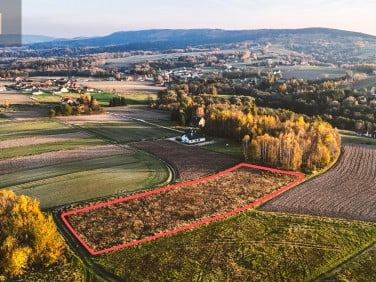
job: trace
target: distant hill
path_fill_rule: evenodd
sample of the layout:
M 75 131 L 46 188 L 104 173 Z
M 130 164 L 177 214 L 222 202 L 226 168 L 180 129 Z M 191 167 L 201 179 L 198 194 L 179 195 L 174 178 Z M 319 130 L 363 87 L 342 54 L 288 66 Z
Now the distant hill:
M 35 43 L 46 42 L 56 40 L 56 38 L 48 36 L 40 35 L 22 35 L 22 43 L 25 44 L 31 44 Z
M 221 47 L 225 44 L 234 44 L 247 41 L 257 44 L 261 47 L 268 44 L 277 45 L 286 50 L 309 56 L 313 59 L 320 62 L 334 64 L 376 63 L 376 36 L 355 32 L 324 28 L 306 28 L 302 29 L 276 29 L 242 30 L 200 29 L 167 29 L 132 31 L 117 32 L 103 37 L 77 38 L 66 40 L 56 39 L 52 41 L 30 44 L 27 48 L 35 50 L 36 56 L 78 55 L 93 54 L 107 52 L 125 52 L 141 50 L 160 51 L 171 49 L 184 49 L 188 47 L 197 47 L 202 46 Z
M 366 40 L 376 40 L 375 36 L 354 32 L 323 28 L 307 28 L 303 29 L 272 29 L 250 30 L 232 30 L 210 29 L 164 29 L 116 32 L 103 37 L 81 38 L 69 40 L 57 40 L 50 42 L 39 43 L 31 45 L 32 48 L 77 47 L 102 47 L 112 45 L 128 45 L 129 49 L 142 49 L 143 46 L 150 48 L 184 48 L 188 46 L 201 45 L 217 43 L 232 43 L 246 41 L 268 41 L 272 42 L 299 39 L 319 38 L 325 40 L 345 40 L 348 38 L 358 38 Z

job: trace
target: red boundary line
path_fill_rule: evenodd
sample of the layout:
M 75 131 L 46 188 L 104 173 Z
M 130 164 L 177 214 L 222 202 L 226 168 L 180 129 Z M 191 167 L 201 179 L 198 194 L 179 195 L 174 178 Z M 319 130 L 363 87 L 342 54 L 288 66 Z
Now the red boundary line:
M 174 185 L 151 191 L 139 194 L 92 206 L 64 213 L 61 216 L 63 221 L 72 233 L 87 250 L 92 255 L 96 255 L 133 245 L 161 237 L 204 224 L 242 211 L 272 198 L 288 189 L 305 178 L 304 174 L 275 169 L 243 163 L 234 167 L 214 175 L 200 179 L 192 181 Z M 76 232 L 65 217 L 70 215 L 89 210 L 125 201 L 172 189 L 179 187 L 197 183 L 214 178 L 233 171 L 241 167 L 247 167 L 274 172 L 298 176 L 296 180 L 292 182 L 280 189 L 250 204 L 243 207 L 196 223 L 163 233 L 121 245 L 98 251 L 93 251 Z

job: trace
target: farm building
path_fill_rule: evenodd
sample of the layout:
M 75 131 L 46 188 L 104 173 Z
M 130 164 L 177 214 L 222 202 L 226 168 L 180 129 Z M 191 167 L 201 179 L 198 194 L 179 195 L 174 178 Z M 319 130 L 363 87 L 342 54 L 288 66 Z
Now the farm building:
M 191 129 L 187 131 L 186 131 L 184 135 L 181 138 L 181 142 L 184 143 L 190 144 L 194 144 L 207 141 L 203 134 L 195 130 Z

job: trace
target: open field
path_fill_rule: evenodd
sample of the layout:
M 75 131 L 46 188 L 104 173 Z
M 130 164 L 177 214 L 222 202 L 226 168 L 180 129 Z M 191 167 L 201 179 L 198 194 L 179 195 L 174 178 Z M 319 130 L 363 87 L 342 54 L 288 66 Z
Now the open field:
M 356 89 L 367 88 L 369 88 L 370 90 L 371 87 L 376 86 L 376 76 L 371 76 L 367 78 L 362 80 L 356 81 L 351 85 Z
M 376 241 L 368 248 L 357 256 L 353 258 L 349 261 L 335 269 L 330 273 L 326 275 L 323 275 L 322 280 L 324 279 L 327 281 L 376 281 Z
M 101 139 L 95 138 L 77 138 L 73 139 L 55 142 L 17 147 L 2 149 L 1 151 L 0 160 L 8 159 L 13 158 L 25 156 L 29 156 L 36 155 L 49 152 L 54 152 L 66 150 L 70 150 L 82 148 L 92 146 L 104 145 L 108 143 L 108 142 Z
M 68 164 L 51 166 L 27 171 L 20 173 L 7 174 L 1 177 L 0 185 L 5 188 L 13 190 L 15 193 L 29 196 L 38 199 L 41 204 L 41 208 L 47 208 L 79 201 L 112 195 L 118 193 L 129 192 L 160 184 L 164 182 L 169 176 L 169 172 L 158 160 L 145 155 L 139 152 L 129 152 L 129 153 L 110 157 L 98 158 L 83 161 L 71 162 Z
M 0 92 L 0 105 L 4 105 L 5 100 L 8 100 L 10 104 L 10 105 L 19 104 L 31 104 L 29 105 L 36 103 L 30 98 L 33 97 L 29 94 L 19 94 L 12 92 Z
M 73 133 L 66 133 L 51 135 L 43 135 L 14 139 L 0 141 L 0 149 L 8 148 L 12 148 L 22 146 L 34 145 L 41 144 L 57 142 L 61 141 L 65 141 L 82 138 L 88 138 L 93 137 L 87 133 L 83 132 L 75 132 Z
M 55 121 L 49 120 L 34 120 L 32 121 L 11 121 L 3 123 L 2 124 L 0 128 L 0 135 L 5 134 L 13 134 L 21 132 L 22 134 L 28 131 L 43 130 L 48 129 L 67 128 L 67 126 Z
M 127 143 L 137 141 L 147 140 L 162 139 L 173 137 L 179 135 L 178 133 L 167 129 L 158 128 L 158 127 L 146 124 L 136 121 L 128 119 L 120 122 L 112 123 L 98 123 L 81 125 L 81 127 L 98 136 L 102 136 L 108 139 L 113 140 L 119 143 Z
M 89 86 L 94 88 L 99 89 L 105 92 L 125 95 L 130 94 L 155 94 L 159 91 L 166 88 L 160 86 L 156 86 L 153 82 L 139 82 L 117 81 L 89 81 L 84 83 L 86 87 Z
M 233 166 L 239 163 L 239 160 L 227 155 L 189 146 L 167 141 L 156 141 L 152 142 L 140 142 L 132 144 L 133 147 L 153 154 L 174 166 L 179 175 L 178 176 L 180 181 L 185 181 L 199 178 L 204 176 L 211 175 L 217 172 Z
M 30 138 L 37 136 L 44 136 L 44 137 L 52 135 L 67 134 L 77 133 L 78 131 L 79 130 L 73 128 L 67 127 L 61 127 L 63 128 L 49 129 L 43 130 L 45 129 L 30 131 L 21 131 L 9 133 L 6 133 L 0 134 L 0 141 L 4 141 L 13 139 L 17 139 Z
M 108 108 L 107 111 L 108 112 L 112 114 L 129 116 L 133 118 L 136 118 L 144 120 L 151 122 L 154 122 L 158 120 L 169 120 L 170 116 L 169 112 L 167 112 L 163 113 L 149 110 L 146 110 L 141 107 L 137 106 L 128 106 L 124 107 L 120 107 Z
M 348 144 L 344 146 L 344 151 L 337 164 L 325 174 L 316 177 L 302 184 L 271 200 L 260 208 L 264 211 L 272 211 L 285 212 L 297 214 L 308 214 L 329 217 L 368 221 L 376 222 L 376 211 L 375 207 L 376 199 L 375 187 L 376 179 L 376 146 L 365 145 Z
M 151 241 L 106 253 L 93 258 L 96 262 L 126 281 L 166 281 L 170 280 L 183 281 L 309 281 L 331 269 L 350 256 L 366 247 L 369 243 L 376 239 L 376 226 L 372 224 L 352 222 L 303 216 L 284 215 L 247 210 L 239 214 L 188 230 L 184 231 Z
M 243 153 L 241 149 L 242 145 L 238 142 L 233 140 L 216 138 L 215 143 L 202 146 L 201 148 L 207 149 L 207 150 L 225 154 L 229 155 L 237 159 L 242 160 L 244 159 Z
M 344 143 L 353 144 L 375 145 L 376 145 L 376 139 L 371 138 L 367 137 L 358 136 L 354 133 L 356 132 L 345 130 L 340 130 L 341 138 Z
M 1 176 L 0 183 L 0 188 L 13 190 L 19 194 L 23 194 L 38 199 L 41 203 L 41 208 L 48 208 L 73 202 L 107 196 L 115 194 L 143 189 L 163 183 L 169 178 L 169 171 L 160 161 L 153 157 L 125 146 L 109 145 L 107 140 L 111 134 L 110 126 L 100 139 L 84 130 L 50 120 L 6 122 L 0 127 L 0 172 Z
M 298 176 L 267 171 L 246 167 L 242 167 L 212 178 L 179 186 L 173 186 L 169 189 L 142 196 L 121 201 L 103 206 L 94 207 L 80 212 L 67 215 L 66 218 L 74 229 L 91 249 L 97 251 L 125 244 L 167 232 L 240 209 L 264 197 L 296 180 Z
M 5 174 L 20 171 L 30 170 L 35 168 L 46 167 L 57 164 L 63 163 L 67 163 L 77 161 L 103 157 L 123 154 L 131 151 L 130 149 L 114 145 L 101 145 L 97 146 L 92 146 L 76 149 L 65 150 L 61 151 L 49 152 L 28 156 L 0 160 L 0 170 L 1 174 Z M 5 175 L 1 177 L 5 180 Z
M 283 74 L 283 79 L 289 79 L 293 78 L 309 80 L 328 79 L 338 78 L 345 76 L 346 70 L 338 68 L 325 67 L 307 66 L 294 66 L 290 67 L 280 67 Z

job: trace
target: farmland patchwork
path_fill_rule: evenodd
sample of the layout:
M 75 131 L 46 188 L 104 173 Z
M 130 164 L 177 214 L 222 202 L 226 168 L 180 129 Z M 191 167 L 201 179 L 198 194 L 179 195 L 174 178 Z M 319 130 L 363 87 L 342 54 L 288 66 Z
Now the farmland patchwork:
M 70 230 L 91 254 L 95 255 L 150 240 L 193 227 L 245 210 L 277 195 L 303 179 L 304 175 L 297 173 L 283 171 L 246 164 L 240 164 L 230 169 L 209 177 L 156 190 L 101 204 L 69 212 L 62 214 L 62 219 Z

